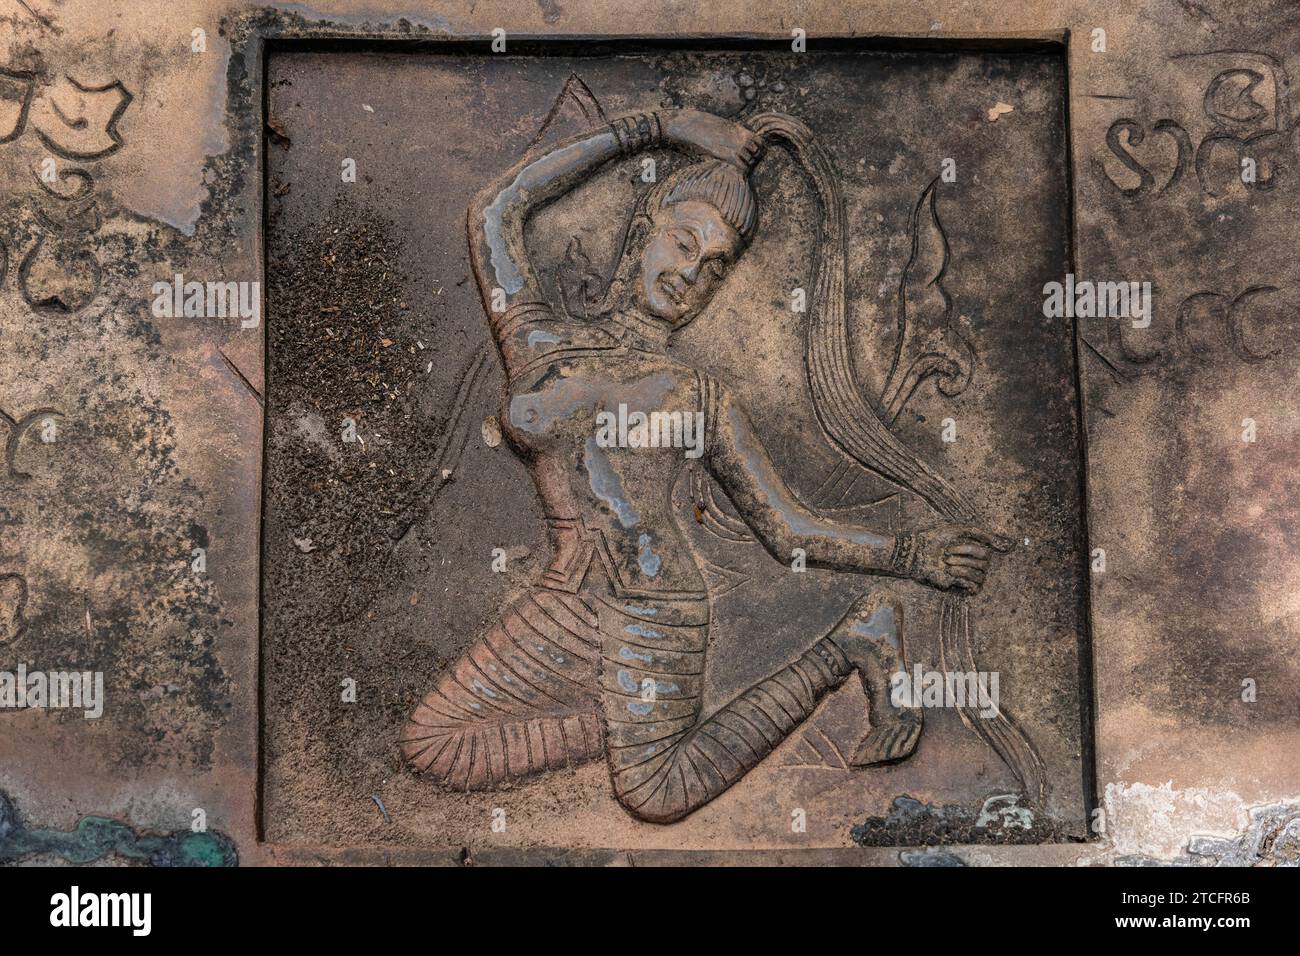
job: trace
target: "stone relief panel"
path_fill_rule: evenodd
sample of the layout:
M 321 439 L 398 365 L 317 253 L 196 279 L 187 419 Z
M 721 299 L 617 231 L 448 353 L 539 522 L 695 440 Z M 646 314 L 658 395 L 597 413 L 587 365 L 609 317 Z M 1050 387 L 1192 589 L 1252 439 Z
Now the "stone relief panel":
M 901 797 L 971 814 L 963 842 L 1053 842 L 1085 835 L 1091 760 L 1082 460 L 1072 323 L 1043 317 L 1040 288 L 1069 270 L 1063 58 L 1054 53 L 717 52 L 703 48 L 590 57 L 545 50 L 523 57 L 276 52 L 268 75 L 269 298 L 264 583 L 268 839 L 320 839 L 377 826 L 367 780 L 406 842 L 445 844 L 499 811 L 508 843 L 599 846 L 888 845 L 906 837 L 890 807 Z M 379 201 L 358 207 L 347 186 L 359 179 Z

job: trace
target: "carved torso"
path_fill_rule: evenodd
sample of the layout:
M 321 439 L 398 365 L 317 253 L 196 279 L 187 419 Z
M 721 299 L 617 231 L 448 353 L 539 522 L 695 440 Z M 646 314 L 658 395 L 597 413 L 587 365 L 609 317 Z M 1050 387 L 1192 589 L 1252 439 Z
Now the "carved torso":
M 548 515 L 555 558 L 547 574 L 548 583 L 569 591 L 580 588 L 589 569 L 596 563 L 619 595 L 662 594 L 704 596 L 705 588 L 691 552 L 674 521 L 671 490 L 687 460 L 682 447 L 630 447 L 601 440 L 597 417 L 601 412 L 634 413 L 691 416 L 702 410 L 702 383 L 696 371 L 657 352 L 633 333 L 613 323 L 576 323 L 539 310 L 518 320 L 502 339 L 510 385 L 502 417 L 504 435 L 529 466 Z

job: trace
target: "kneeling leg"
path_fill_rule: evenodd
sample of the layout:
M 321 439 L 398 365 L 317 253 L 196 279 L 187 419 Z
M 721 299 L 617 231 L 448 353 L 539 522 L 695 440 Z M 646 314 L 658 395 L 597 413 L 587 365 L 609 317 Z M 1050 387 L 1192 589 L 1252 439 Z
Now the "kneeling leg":
M 399 738 L 404 757 L 414 770 L 431 775 L 443 785 L 458 790 L 489 789 L 549 770 L 578 765 L 604 754 L 603 728 L 597 709 L 596 675 L 599 655 L 594 612 L 577 596 L 539 588 L 521 597 L 505 610 L 501 618 L 443 673 L 415 709 Z
M 854 756 L 855 764 L 900 759 L 914 748 L 920 732 L 920 711 L 890 707 L 888 690 L 891 674 L 902 666 L 901 633 L 902 609 L 876 595 L 859 601 L 840 622 L 805 654 L 741 694 L 707 718 L 700 720 L 704 642 L 669 633 L 686 627 L 635 628 L 641 643 L 629 645 L 627 636 L 607 644 L 602 679 L 608 755 L 616 798 L 632 815 L 647 822 L 666 823 L 681 819 L 727 790 L 773 750 L 813 712 L 820 700 L 857 670 L 871 702 L 872 729 Z M 637 690 L 647 686 L 655 692 L 646 700 Z

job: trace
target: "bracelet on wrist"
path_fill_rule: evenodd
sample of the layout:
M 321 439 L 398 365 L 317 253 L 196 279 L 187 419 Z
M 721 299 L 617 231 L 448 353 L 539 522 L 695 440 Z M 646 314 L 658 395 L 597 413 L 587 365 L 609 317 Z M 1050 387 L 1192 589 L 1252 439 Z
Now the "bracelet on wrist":
M 630 156 L 656 145 L 662 141 L 662 127 L 657 113 L 651 112 L 619 117 L 609 124 L 619 144 L 620 153 L 625 156 Z
M 897 576 L 907 578 L 914 578 L 920 566 L 924 540 L 922 535 L 918 533 L 903 533 L 895 536 L 893 550 L 890 557 L 889 570 Z

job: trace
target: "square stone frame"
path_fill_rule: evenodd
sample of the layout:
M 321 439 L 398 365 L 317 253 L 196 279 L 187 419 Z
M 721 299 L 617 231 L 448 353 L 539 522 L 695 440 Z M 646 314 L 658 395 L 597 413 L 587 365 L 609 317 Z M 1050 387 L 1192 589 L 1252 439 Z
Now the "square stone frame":
M 259 156 L 263 290 L 272 270 L 265 257 L 269 182 L 266 160 L 271 135 L 267 77 L 270 58 L 278 53 L 402 53 L 424 55 L 463 53 L 491 55 L 491 36 L 447 36 L 397 39 L 387 32 L 341 34 L 329 28 L 255 29 L 247 40 L 259 65 Z M 853 53 L 937 53 L 1036 54 L 1060 57 L 1064 88 L 1064 157 L 1069 269 L 1075 271 L 1074 210 L 1075 198 L 1069 108 L 1069 32 L 1052 35 L 1012 37 L 954 37 L 810 35 L 807 43 L 818 51 Z M 645 54 L 670 51 L 733 52 L 789 51 L 789 37 L 743 33 L 684 35 L 509 35 L 510 56 Z M 1080 472 L 1081 579 L 1084 583 L 1083 627 L 1078 646 L 1082 795 L 1089 820 L 1098 804 L 1095 756 L 1091 602 L 1087 585 L 1088 541 L 1087 433 L 1076 321 L 1071 321 L 1072 378 L 1079 431 L 1077 456 Z M 782 862 L 810 865 L 898 864 L 903 846 L 792 850 L 635 850 L 637 862 L 685 863 Z M 259 754 L 257 820 L 259 847 L 291 861 L 375 862 L 385 860 L 421 863 L 466 860 L 467 848 L 351 847 L 345 850 L 263 842 L 265 767 L 262 758 L 266 729 L 259 692 Z M 489 848 L 474 848 L 473 858 L 480 862 L 542 864 L 561 858 L 568 863 L 609 863 L 632 857 L 633 852 L 615 847 L 597 850 Z M 1076 857 L 1081 844 L 1048 844 L 1008 846 L 980 845 L 978 853 L 1006 854 L 1009 861 L 1052 863 Z M 259 665 L 264 650 L 261 623 L 265 600 L 259 559 Z M 265 324 L 260 362 L 265 363 Z
M 43 19 L 12 3 L 0 11 L 0 31 L 12 27 L 9 69 L 118 86 L 130 103 L 90 127 L 101 149 L 90 162 L 107 224 L 90 248 L 105 276 L 91 301 L 39 307 L 14 288 L 44 197 L 31 176 L 50 147 L 34 131 L 6 141 L 0 176 L 21 247 L 9 246 L 0 327 L 8 362 L 0 362 L 5 413 L 89 408 L 114 435 L 163 427 L 169 479 L 132 504 L 115 500 L 99 473 L 34 442 L 23 453 L 47 472 L 6 490 L 2 575 L 23 578 L 28 619 L 58 626 L 16 638 L 24 656 L 67 646 L 67 667 L 127 670 L 125 698 L 99 724 L 6 713 L 0 738 L 0 811 L 15 810 L 25 827 L 71 833 L 82 817 L 111 817 L 140 834 L 187 832 L 195 809 L 236 847 L 241 864 L 532 862 L 766 862 L 899 864 L 916 858 L 887 848 L 803 852 L 507 851 L 484 846 L 439 850 L 284 846 L 259 841 L 259 625 L 263 332 L 218 320 L 150 319 L 149 283 L 181 271 L 200 279 L 263 280 L 263 84 L 269 43 L 482 41 L 498 25 L 516 39 L 624 33 L 787 42 L 791 26 L 866 43 L 1049 43 L 1065 47 L 1075 271 L 1083 276 L 1152 280 L 1157 318 L 1149 331 L 1085 325 L 1080 367 L 1086 433 L 1089 546 L 1107 549 L 1109 569 L 1090 578 L 1096 792 L 1105 832 L 1085 845 L 946 847 L 943 858 L 977 865 L 1258 862 L 1300 808 L 1300 655 L 1300 498 L 1293 493 L 1300 450 L 1300 373 L 1288 326 L 1269 314 L 1299 299 L 1300 198 L 1293 161 L 1273 189 L 1251 191 L 1243 203 L 1207 195 L 1193 166 L 1174 166 L 1164 120 L 1205 138 L 1207 82 L 1185 74 L 1194 57 L 1243 55 L 1281 91 L 1300 68 L 1300 28 L 1292 1 L 1020 0 L 1012 4 L 903 0 L 650 8 L 640 0 L 446 0 L 415 14 L 408 0 L 313 0 L 309 4 L 224 0 L 64 0 Z M 168 531 L 165 554 L 131 552 L 107 574 L 91 566 L 83 513 L 107 501 L 90 522 L 111 547 L 128 537 L 113 526 L 151 515 Z M 1125 122 L 1141 126 L 1149 165 L 1161 178 L 1146 187 L 1109 141 Z M 1250 350 L 1220 334 L 1214 310 L 1267 287 L 1246 321 Z M 175 570 L 188 560 L 195 526 L 215 543 L 202 584 Z M 177 613 L 195 616 L 203 647 L 173 667 L 168 659 L 196 635 L 156 624 Z M 134 691 L 177 676 L 191 681 L 174 694 L 136 701 Z M 151 479 L 154 461 L 136 468 L 125 442 L 124 477 Z M 1260 425 L 1257 443 L 1242 444 L 1240 422 L 1248 415 Z M 1192 341 L 1183 341 L 1180 304 L 1192 304 Z M 1258 680 L 1259 700 L 1243 705 L 1239 683 Z M 206 30 L 207 50 L 191 54 L 191 30 Z M 1295 132 L 1289 114 L 1272 100 L 1280 131 Z M 80 634 L 91 638 L 91 651 L 75 654 Z M 176 711 L 202 719 L 168 725 Z

